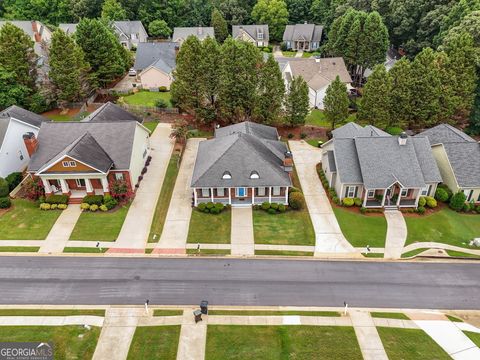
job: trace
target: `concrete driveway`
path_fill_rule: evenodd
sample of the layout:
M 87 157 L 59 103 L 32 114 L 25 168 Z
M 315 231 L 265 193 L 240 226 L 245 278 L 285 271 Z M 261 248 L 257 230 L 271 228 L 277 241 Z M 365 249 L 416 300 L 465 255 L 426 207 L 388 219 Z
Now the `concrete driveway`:
M 346 239 L 341 231 L 340 227 L 316 171 L 316 165 L 322 160 L 322 149 L 314 147 L 303 141 L 289 141 L 289 147 L 292 152 L 295 165 L 316 235 L 315 254 L 316 256 L 327 253 L 354 253 L 355 249 Z
M 140 84 L 140 82 L 137 82 L 135 76 L 130 76 L 127 74 L 124 78 L 113 87 L 113 90 L 118 91 L 125 91 L 132 90 L 134 89 L 133 84 L 135 83 Z

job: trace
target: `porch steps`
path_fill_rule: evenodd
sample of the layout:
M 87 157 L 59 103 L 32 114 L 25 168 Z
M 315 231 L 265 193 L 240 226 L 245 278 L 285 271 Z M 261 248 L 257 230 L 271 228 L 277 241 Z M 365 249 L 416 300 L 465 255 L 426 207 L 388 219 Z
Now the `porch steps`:
M 396 206 L 391 205 L 389 206 L 384 206 L 384 211 L 397 211 L 398 209 L 398 207 Z
M 69 199 L 68 203 L 71 204 L 81 204 L 83 199 L 84 198 L 69 198 Z

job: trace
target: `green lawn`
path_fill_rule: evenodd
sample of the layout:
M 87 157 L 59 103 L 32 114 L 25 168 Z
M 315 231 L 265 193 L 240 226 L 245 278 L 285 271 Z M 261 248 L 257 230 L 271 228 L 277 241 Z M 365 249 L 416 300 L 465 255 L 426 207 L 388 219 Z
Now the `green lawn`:
M 128 212 L 129 204 L 121 207 L 112 212 L 92 212 L 86 211 L 81 214 L 76 224 L 70 237 L 70 240 L 108 241 L 115 241 L 117 238 Z
M 0 309 L 0 316 L 74 316 L 81 315 L 98 316 L 105 317 L 105 310 L 97 309 L 63 309 L 59 310 L 55 309 Z
M 176 325 L 174 326 L 137 327 L 134 334 L 127 358 L 129 360 L 157 359 L 168 360 L 176 360 L 180 331 L 180 326 Z
M 54 354 L 55 360 L 80 359 L 91 359 L 93 355 L 98 339 L 100 332 L 100 328 L 93 326 L 89 331 L 80 326 L 60 326 L 56 327 L 48 326 L 4 326 L 0 328 L 0 338 L 2 342 L 52 342 L 54 346 Z
M 231 232 L 231 210 L 225 210 L 218 214 L 212 214 L 204 213 L 194 209 L 191 217 L 187 242 L 190 243 L 205 243 L 226 244 L 230 244 Z
M 406 315 L 402 313 L 390 312 L 371 312 L 370 315 L 375 318 L 382 318 L 395 319 L 406 320 L 410 320 Z
M 384 253 L 375 253 L 369 252 L 371 253 L 362 253 L 363 256 L 367 258 L 384 258 Z
M 298 360 L 323 359 L 363 359 L 354 331 L 352 327 L 330 326 L 237 326 L 209 325 L 207 331 L 206 360 L 263 359 L 294 359 Z
M 447 254 L 452 257 L 458 257 L 469 258 L 480 259 L 480 257 L 479 255 L 471 254 L 468 253 L 451 250 L 446 250 Z
M 278 213 L 273 215 L 261 210 L 253 210 L 253 222 L 255 243 L 260 244 L 295 245 L 315 245 L 315 234 L 307 208 L 299 211 L 295 210 L 291 210 L 283 213 Z
M 255 255 L 262 255 L 283 256 L 313 256 L 315 252 L 299 251 L 291 251 L 271 250 L 255 250 Z
M 318 142 L 320 141 L 325 142 L 329 139 L 323 138 L 308 138 L 304 140 L 312 146 L 317 147 L 318 147 Z
M 459 213 L 447 208 L 428 216 L 418 217 L 405 217 L 408 233 L 407 239 L 405 245 L 411 244 L 417 242 L 436 242 L 448 244 L 461 247 L 469 247 L 468 242 L 474 238 L 480 236 L 480 216 L 476 215 L 468 215 Z
M 38 251 L 40 247 L 20 246 L 3 246 L 5 247 L 0 247 L 0 252 L 38 252 Z
M 401 257 L 404 258 L 412 257 L 421 253 L 429 249 L 427 248 L 419 248 L 421 249 L 416 249 L 402 254 Z
M 190 255 L 230 255 L 231 253 L 231 251 L 227 249 L 200 249 L 200 251 L 199 253 L 197 249 L 187 249 L 187 254 Z
M 0 214 L 0 240 L 44 240 L 47 236 L 50 230 L 61 213 L 61 210 L 41 211 L 36 203 L 26 200 L 20 199 L 12 200 L 12 208 L 1 216 Z
M 149 235 L 148 242 L 158 242 L 162 233 L 172 194 L 179 169 L 178 166 L 179 154 L 172 154 L 165 175 L 163 182 L 161 191 L 157 201 L 157 203 Z M 155 234 L 156 238 L 154 240 L 153 238 Z
M 64 122 L 72 120 L 72 116 L 68 115 L 54 114 L 50 115 L 48 115 L 48 119 L 49 118 L 52 120 L 59 122 Z
M 239 310 L 209 310 L 209 315 L 216 315 L 239 316 L 276 316 L 291 315 L 310 316 L 333 317 L 341 317 L 340 313 L 333 311 L 297 311 L 293 310 L 289 311 L 280 311 L 258 310 L 245 310 L 247 311 Z
M 455 316 L 446 314 L 448 315 L 445 316 L 451 321 L 454 322 L 463 322 L 463 320 Z
M 377 327 L 377 329 L 387 354 L 390 359 L 415 360 L 429 360 L 433 359 L 438 360 L 447 359 L 451 359 L 445 351 L 432 339 L 422 330 L 414 329 L 389 328 L 383 327 Z
M 153 316 L 176 316 L 183 315 L 183 310 L 167 309 L 154 309 L 153 314 Z
M 478 333 L 467 331 L 463 331 L 464 334 L 478 347 L 480 347 L 480 334 Z
M 130 105 L 138 105 L 152 107 L 156 106 L 156 102 L 158 99 L 162 99 L 168 102 L 168 107 L 172 107 L 171 101 L 171 97 L 170 92 L 158 92 L 142 91 L 137 92 L 137 93 L 123 97 L 124 102 Z
M 320 127 L 324 127 L 330 129 L 331 127 L 331 123 L 326 120 L 325 113 L 321 110 L 317 109 L 313 109 L 310 113 L 306 118 L 306 120 L 305 124 L 307 125 L 311 125 Z M 348 116 L 344 123 L 349 123 L 347 122 L 355 121 L 357 115 L 353 113 Z M 337 124 L 336 127 L 343 125 L 344 124 Z
M 154 121 L 150 121 L 152 122 L 144 122 L 143 125 L 153 133 L 153 132 L 157 126 L 158 124 L 158 122 Z
M 107 248 L 100 248 L 102 249 L 95 247 L 65 247 L 63 251 L 63 253 L 104 253 L 109 249 Z
M 355 247 L 366 247 L 366 245 L 370 245 L 370 247 L 385 247 L 387 224 L 384 216 L 368 216 L 361 214 L 352 212 L 342 208 L 337 207 L 333 207 L 333 210 L 339 223 L 341 229 L 347 240 Z
M 295 57 L 296 53 L 295 51 L 282 51 L 283 56 L 286 57 Z
M 188 138 L 210 138 L 214 136 L 213 131 L 202 130 L 198 129 L 192 129 L 188 131 Z
M 303 58 L 309 58 L 313 56 L 318 56 L 322 55 L 318 52 L 303 52 L 302 57 Z

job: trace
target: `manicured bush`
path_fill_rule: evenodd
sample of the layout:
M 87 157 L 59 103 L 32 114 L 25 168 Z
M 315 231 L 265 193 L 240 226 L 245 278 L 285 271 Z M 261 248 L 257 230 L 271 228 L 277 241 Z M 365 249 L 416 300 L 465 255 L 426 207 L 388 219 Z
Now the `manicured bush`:
M 158 90 L 160 91 L 158 92 L 167 92 L 168 90 L 166 86 L 160 86 Z
M 354 199 L 352 198 L 344 198 L 342 201 L 343 205 L 347 207 L 350 207 L 354 205 Z
M 93 212 L 97 211 L 99 207 L 99 206 L 95 204 L 91 204 L 93 205 L 90 205 L 89 210 Z
M 278 209 L 279 212 L 285 212 L 286 210 L 286 206 L 283 204 L 279 204 Z
M 271 204 L 267 202 L 263 202 L 261 206 L 264 211 L 265 209 L 265 211 L 269 209 L 271 205 L 269 205 Z
M 466 197 L 464 193 L 462 192 L 458 192 L 451 197 L 449 205 L 453 210 L 458 211 L 462 210 L 464 206 L 466 199 Z
M 447 201 L 450 200 L 453 195 L 453 193 L 451 189 L 445 184 L 439 184 L 437 188 L 438 189 L 442 189 L 446 191 L 448 195 L 448 197 Z
M 289 194 L 296 192 L 301 192 L 301 190 L 295 187 L 290 187 L 289 190 Z
M 12 191 L 22 180 L 22 173 L 20 172 L 16 172 L 9 174 L 5 179 L 9 186 L 9 191 Z
M 103 198 L 103 203 L 107 208 L 109 210 L 113 209 L 118 203 L 118 201 L 110 195 L 105 195 Z
M 417 209 L 417 213 L 422 215 L 424 214 L 426 210 L 425 207 L 421 206 L 420 205 Z
M 303 194 L 299 192 L 294 192 L 289 195 L 289 204 L 292 209 L 299 210 L 303 209 L 305 206 L 305 200 Z
M 419 200 L 418 205 L 419 207 L 423 207 L 425 206 L 427 201 L 425 197 L 420 197 Z
M 167 108 L 168 106 L 168 104 L 166 100 L 162 99 L 158 99 L 157 101 L 156 99 L 155 105 L 156 107 L 161 108 Z
M 430 208 L 433 208 L 437 207 L 437 202 L 433 197 L 427 196 L 426 198 L 425 196 L 426 202 L 426 206 Z
M 218 214 L 222 211 L 220 210 L 216 206 L 214 207 L 211 209 L 210 208 L 210 213 L 213 214 Z
M 478 205 L 475 209 L 475 210 L 479 215 L 480 213 L 480 205 Z
M 61 195 L 50 195 L 46 197 L 45 202 L 51 204 L 67 204 L 69 199 L 68 195 L 63 195 L 63 194 Z
M 102 205 L 98 208 L 102 211 L 105 212 L 109 210 L 106 205 Z
M 50 209 L 53 210 L 57 209 L 58 205 L 56 204 L 51 204 L 51 205 Z
M 8 196 L 6 197 L 0 197 L 0 209 L 5 209 L 10 207 L 11 205 L 11 201 L 9 197 Z
M 81 203 L 80 206 L 81 210 L 84 210 L 85 211 L 90 209 L 90 205 L 86 203 Z
M 211 209 L 216 205 L 212 202 L 208 202 L 206 206 L 207 209 Z
M 58 204 L 57 207 L 58 209 L 63 210 L 67 209 L 68 205 L 66 204 Z
M 305 139 L 307 136 L 307 134 L 302 132 L 300 135 L 301 140 L 302 139 Z
M 364 214 L 365 214 L 367 209 L 365 207 L 361 207 L 360 210 L 361 213 Z
M 214 208 L 218 210 L 220 212 L 224 210 L 224 204 L 222 203 L 215 203 L 215 204 Z
M 5 197 L 9 195 L 9 185 L 7 181 L 3 178 L 0 177 L 0 197 Z
M 40 205 L 40 209 L 43 210 L 50 210 L 51 205 L 48 203 L 41 203 Z
M 332 200 L 335 204 L 339 204 L 340 202 L 339 198 L 337 196 L 333 196 L 332 199 Z
M 447 202 L 449 198 L 448 192 L 443 188 L 437 188 L 436 192 L 435 193 L 435 199 L 442 202 Z
M 268 213 L 271 214 L 276 214 L 277 212 L 278 211 L 272 208 L 270 208 L 269 210 L 268 208 Z
M 294 134 L 290 133 L 287 135 L 288 139 L 290 139 L 294 138 Z
M 332 188 L 331 187 L 328 191 L 329 196 L 333 198 L 333 197 L 337 197 L 336 191 Z
M 88 195 L 83 198 L 82 203 L 87 203 L 85 204 L 93 205 L 94 204 L 99 206 L 102 205 L 103 200 L 103 196 L 101 195 Z
M 276 203 L 272 203 L 270 206 L 270 208 L 275 209 L 273 210 L 278 210 L 278 205 L 280 205 Z
M 197 205 L 198 210 L 199 210 L 203 212 L 206 208 L 206 204 L 205 203 L 201 203 Z
M 469 203 L 465 203 L 463 206 L 462 211 L 467 213 L 471 211 L 471 205 Z
M 359 198 L 354 198 L 354 205 L 359 207 L 362 206 L 362 202 L 363 203 L 361 199 Z

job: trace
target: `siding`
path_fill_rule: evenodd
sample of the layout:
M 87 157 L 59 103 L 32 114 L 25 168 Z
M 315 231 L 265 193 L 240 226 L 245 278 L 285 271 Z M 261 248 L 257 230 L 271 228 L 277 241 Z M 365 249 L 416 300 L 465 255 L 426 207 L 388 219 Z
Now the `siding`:
M 447 155 L 443 146 L 439 145 L 440 146 L 433 146 L 432 149 L 433 155 L 437 163 L 444 184 L 446 184 L 454 193 L 459 191 L 459 188 L 449 161 Z
M 144 127 L 137 123 L 132 150 L 132 154 L 130 162 L 130 180 L 133 187 L 136 184 L 146 161 L 146 159 L 149 153 L 149 138 L 148 131 Z M 146 155 L 144 156 L 145 151 Z
M 54 165 L 47 170 L 42 172 L 43 173 L 59 173 L 57 172 L 66 173 L 64 172 L 71 173 L 83 173 L 98 172 L 98 171 L 75 160 L 68 157 L 66 157 L 60 160 Z M 75 161 L 77 166 L 73 167 L 64 167 L 63 164 L 64 161 Z
M 140 78 L 143 88 L 149 89 L 156 88 L 163 86 L 167 87 L 169 90 L 171 85 L 172 81 L 171 77 L 163 72 L 155 68 L 151 67 L 140 74 Z

